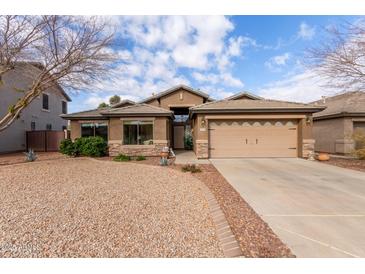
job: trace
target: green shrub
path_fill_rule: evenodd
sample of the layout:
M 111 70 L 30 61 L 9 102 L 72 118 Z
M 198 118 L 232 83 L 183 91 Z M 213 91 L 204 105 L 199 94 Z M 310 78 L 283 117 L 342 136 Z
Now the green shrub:
M 127 155 L 121 154 L 120 154 L 113 159 L 115 161 L 123 162 L 130 161 L 131 159 L 131 157 Z
M 146 157 L 141 155 L 136 157 L 136 161 L 141 161 L 146 160 Z
M 183 173 L 184 172 L 188 172 L 195 173 L 201 172 L 201 169 L 194 164 L 186 164 L 188 165 L 184 165 L 182 168 Z
M 190 133 L 185 133 L 184 140 L 184 148 L 187 150 L 192 150 L 193 148 L 193 141 L 192 134 Z
M 62 140 L 60 144 L 60 152 L 63 154 L 70 156 L 77 156 L 76 150 L 73 142 L 69 139 L 64 139 L 66 140 Z
M 107 143 L 102 137 L 98 136 L 94 137 L 87 137 L 79 138 L 74 142 L 79 144 L 76 146 L 79 150 L 81 155 L 86 156 L 94 157 L 98 157 L 105 156 L 107 152 Z
M 101 137 L 97 136 L 95 137 L 84 137 L 78 138 L 73 142 L 70 140 L 65 140 L 61 142 L 60 151 L 66 155 L 75 156 L 80 156 L 78 155 L 93 157 L 99 157 L 107 155 L 107 142 Z

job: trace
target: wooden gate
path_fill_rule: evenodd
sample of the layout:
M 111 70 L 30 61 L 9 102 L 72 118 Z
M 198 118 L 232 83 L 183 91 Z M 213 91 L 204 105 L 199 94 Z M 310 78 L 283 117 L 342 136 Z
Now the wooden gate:
M 29 149 L 33 149 L 35 151 L 42 152 L 53 151 L 57 151 L 59 150 L 60 142 L 65 139 L 65 132 L 63 131 L 53 131 L 41 130 L 39 131 L 27 131 L 26 134 L 26 146 L 27 152 Z

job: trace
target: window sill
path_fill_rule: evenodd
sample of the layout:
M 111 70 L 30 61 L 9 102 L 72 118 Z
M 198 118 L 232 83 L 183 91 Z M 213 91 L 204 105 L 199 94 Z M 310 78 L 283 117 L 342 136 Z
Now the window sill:
M 154 144 L 150 145 L 123 145 L 125 144 L 121 145 L 126 148 L 154 148 L 155 146 Z
M 50 112 L 50 110 L 48 109 L 42 109 L 44 108 L 40 109 L 44 112 Z

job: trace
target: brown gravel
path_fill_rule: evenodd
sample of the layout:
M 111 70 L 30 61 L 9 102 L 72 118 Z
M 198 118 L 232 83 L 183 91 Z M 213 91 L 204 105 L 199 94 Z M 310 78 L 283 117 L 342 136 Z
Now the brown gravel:
M 198 165 L 203 171 L 192 175 L 204 182 L 209 188 L 215 196 L 222 209 L 231 228 L 240 246 L 245 257 L 295 257 L 287 246 L 283 243 L 281 241 L 271 229 L 248 204 L 242 198 L 239 194 L 212 165 Z M 175 169 L 181 169 L 181 165 L 175 165 Z
M 20 163 L 25 163 L 26 161 L 26 156 L 21 152 L 17 153 L 3 154 L 0 154 L 0 166 L 3 165 L 8 165 Z M 65 159 L 68 157 L 58 152 L 36 152 L 37 157 L 37 161 L 52 160 Z
M 341 167 L 346 168 L 352 169 L 365 172 L 365 160 L 341 158 L 335 158 L 333 157 L 329 159 L 331 160 L 320 162 L 323 163 Z
M 200 189 L 202 183 L 190 175 L 167 168 L 127 163 L 104 162 L 85 158 L 35 162 L 23 164 L 0 166 L 0 257 L 223 257 L 222 249 L 217 239 L 207 203 Z

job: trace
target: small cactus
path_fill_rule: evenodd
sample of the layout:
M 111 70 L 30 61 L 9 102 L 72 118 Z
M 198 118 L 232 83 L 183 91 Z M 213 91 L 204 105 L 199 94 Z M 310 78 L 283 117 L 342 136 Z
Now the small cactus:
M 33 149 L 29 149 L 29 151 L 24 153 L 26 156 L 26 161 L 31 162 L 35 161 L 37 159 L 37 155 L 35 153 Z

